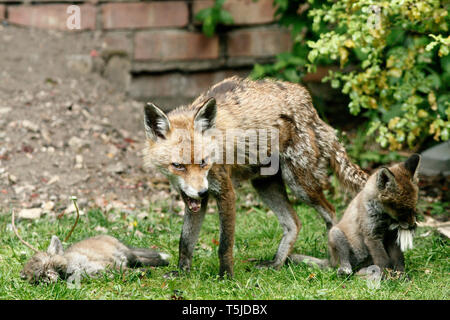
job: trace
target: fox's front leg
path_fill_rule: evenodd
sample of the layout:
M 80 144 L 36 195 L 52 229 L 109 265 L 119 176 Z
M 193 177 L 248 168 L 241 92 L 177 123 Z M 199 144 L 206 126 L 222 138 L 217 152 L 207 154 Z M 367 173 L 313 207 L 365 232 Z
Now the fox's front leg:
M 377 238 L 370 238 L 368 237 L 364 239 L 365 246 L 366 245 L 373 260 L 373 264 L 378 265 L 382 271 L 385 268 L 389 267 L 389 263 L 390 261 L 389 256 L 386 251 L 382 240 Z
M 180 239 L 179 248 L 179 269 L 188 273 L 190 270 L 192 258 L 194 248 L 197 242 L 202 223 L 203 222 L 208 202 L 208 197 L 206 197 L 202 200 L 200 212 L 195 213 L 191 212 L 187 205 L 185 208 L 184 222 Z
M 220 227 L 220 242 L 218 251 L 220 263 L 220 269 L 219 274 L 222 278 L 226 275 L 233 277 L 233 249 L 234 243 L 235 221 L 235 194 L 231 180 L 228 176 L 222 176 L 221 187 L 221 191 L 217 198 L 217 203 L 219 211 Z
M 388 245 L 387 250 L 390 260 L 390 265 L 393 269 L 397 271 L 404 272 L 405 267 L 404 260 L 404 255 L 399 246 L 399 245 L 394 242 L 393 242 Z

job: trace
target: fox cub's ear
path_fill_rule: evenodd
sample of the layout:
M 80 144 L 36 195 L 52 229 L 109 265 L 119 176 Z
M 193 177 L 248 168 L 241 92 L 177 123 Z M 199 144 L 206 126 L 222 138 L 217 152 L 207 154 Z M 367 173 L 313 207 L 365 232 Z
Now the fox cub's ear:
M 417 176 L 418 170 L 417 170 L 419 167 L 421 158 L 420 155 L 416 154 L 412 154 L 404 163 L 404 165 L 405 167 L 411 175 L 412 178 L 415 178 Z
M 378 171 L 377 176 L 377 182 L 376 180 L 377 187 L 380 191 L 387 190 L 391 190 L 395 189 L 396 185 L 396 182 L 394 174 L 387 168 L 383 167 Z
M 194 119 L 194 125 L 195 129 L 200 131 L 203 132 L 211 128 L 215 125 L 216 116 L 217 112 L 216 101 L 214 98 L 209 98 L 197 112 Z
M 61 255 L 64 253 L 62 244 L 60 240 L 57 236 L 53 235 L 51 241 L 51 242 L 47 250 L 47 253 L 51 255 Z
M 170 129 L 170 123 L 168 118 L 164 112 L 153 103 L 147 103 L 144 109 L 144 121 L 146 134 L 149 139 L 156 141 L 158 137 L 165 139 L 167 133 Z

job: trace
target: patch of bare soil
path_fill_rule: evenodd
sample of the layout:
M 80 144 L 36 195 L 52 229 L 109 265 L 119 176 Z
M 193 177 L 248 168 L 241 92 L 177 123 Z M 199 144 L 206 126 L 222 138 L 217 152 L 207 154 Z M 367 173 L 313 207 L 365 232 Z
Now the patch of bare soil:
M 78 196 L 80 206 L 108 208 L 119 208 L 125 210 L 148 207 L 149 202 L 169 197 L 169 185 L 162 176 L 143 168 L 142 153 L 144 142 L 142 103 L 134 101 L 108 83 L 100 74 L 103 62 L 99 55 L 101 44 L 96 34 L 88 33 L 71 34 L 0 26 L 0 212 L 7 213 L 12 209 L 20 212 L 23 208 L 41 208 L 38 214 L 45 211 L 61 212 L 69 205 L 69 196 Z

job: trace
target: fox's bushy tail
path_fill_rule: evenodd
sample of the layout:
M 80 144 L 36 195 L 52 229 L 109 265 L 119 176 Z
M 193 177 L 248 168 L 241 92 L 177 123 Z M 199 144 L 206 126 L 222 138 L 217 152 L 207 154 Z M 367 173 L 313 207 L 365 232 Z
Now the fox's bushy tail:
M 166 266 L 170 264 L 168 260 L 170 256 L 167 254 L 159 252 L 155 250 L 148 249 L 142 248 L 130 248 L 130 253 L 128 259 L 128 264 L 130 267 L 153 266 Z
M 333 141 L 332 150 L 335 151 L 330 153 L 330 164 L 333 170 L 336 174 L 341 184 L 348 190 L 355 194 L 359 192 L 364 186 L 369 176 L 357 165 L 351 162 L 344 148 L 337 138 Z
M 321 259 L 310 256 L 303 255 L 297 254 L 290 254 L 287 260 L 295 264 L 301 264 L 303 263 L 312 266 L 316 266 L 320 268 L 321 269 L 325 269 L 331 266 L 327 259 Z
M 321 154 L 321 167 L 325 168 L 329 166 L 332 168 L 343 187 L 347 190 L 355 194 L 359 192 L 364 186 L 369 176 L 357 165 L 350 160 L 346 151 L 342 144 L 339 141 L 335 129 L 324 122 L 317 116 L 314 129 L 319 142 L 318 144 Z

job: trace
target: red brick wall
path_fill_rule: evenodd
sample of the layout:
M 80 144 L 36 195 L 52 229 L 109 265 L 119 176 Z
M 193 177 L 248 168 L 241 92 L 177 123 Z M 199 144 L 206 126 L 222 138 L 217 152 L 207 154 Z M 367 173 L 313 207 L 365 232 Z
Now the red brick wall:
M 247 74 L 254 64 L 273 60 L 276 54 L 289 50 L 291 46 L 291 39 L 288 31 L 278 27 L 274 18 L 273 0 L 227 0 L 223 8 L 231 12 L 235 22 L 232 26 L 220 28 L 218 34 L 210 38 L 202 34 L 200 24 L 193 18 L 199 10 L 212 6 L 214 0 L 177 0 L 155 1 L 111 0 L 76 0 L 81 9 L 81 31 L 72 31 L 67 29 L 66 22 L 69 15 L 66 11 L 71 2 L 67 0 L 35 0 L 30 4 L 19 5 L 17 0 L 0 0 L 0 20 L 6 19 L 9 24 L 34 28 L 53 29 L 69 32 L 95 32 L 100 35 L 101 49 L 112 54 L 118 53 L 130 60 L 130 71 L 134 76 L 128 91 L 135 97 L 161 96 L 165 97 L 176 96 L 191 98 L 212 84 L 231 74 Z M 173 84 L 178 87 L 169 90 Z
M 205 37 L 202 33 L 192 32 L 184 30 L 154 30 L 152 31 L 144 31 L 136 33 L 134 39 L 135 50 L 134 55 L 134 60 L 154 60 L 163 62 L 168 61 L 198 60 L 211 59 L 218 59 L 220 54 L 219 49 L 219 40 L 217 36 L 210 38 Z
M 2 21 L 5 17 L 5 13 L 6 9 L 5 5 L 1 5 L 0 3 L 0 21 Z
M 187 2 L 181 1 L 166 1 L 162 2 L 144 2 L 122 3 L 109 3 L 101 6 L 102 18 L 102 25 L 103 29 L 133 29 L 150 28 L 173 27 L 186 27 L 189 23 L 189 12 Z
M 252 0 L 227 0 L 224 5 L 224 8 L 232 14 L 235 24 L 241 25 L 264 24 L 274 22 L 274 17 L 275 9 L 273 6 L 273 0 L 260 0 L 256 2 Z M 214 0 L 198 0 L 193 2 L 193 10 L 194 14 L 203 9 L 210 7 L 214 4 Z
M 8 18 L 7 17 L 8 22 L 12 24 L 40 28 L 49 29 L 68 30 L 67 25 L 67 19 L 69 15 L 66 11 L 67 11 L 68 4 L 42 4 L 44 5 L 28 6 L 7 6 Z M 90 4 L 80 5 L 81 17 L 81 30 L 94 30 L 96 27 L 96 8 Z

